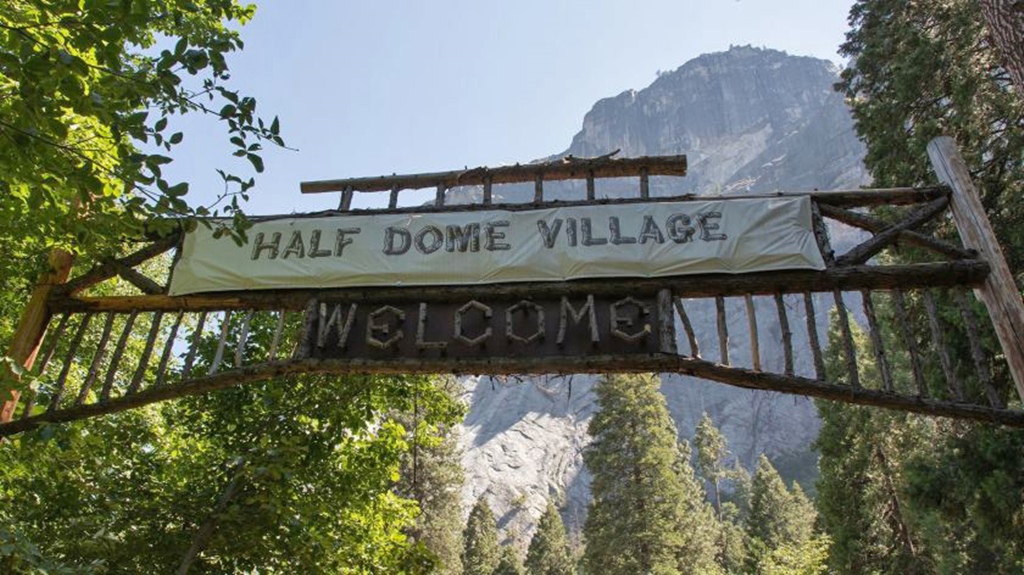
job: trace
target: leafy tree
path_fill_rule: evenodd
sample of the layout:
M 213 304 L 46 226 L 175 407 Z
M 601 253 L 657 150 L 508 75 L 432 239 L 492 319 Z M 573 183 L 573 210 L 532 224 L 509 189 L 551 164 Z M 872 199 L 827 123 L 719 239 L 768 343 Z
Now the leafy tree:
M 214 215 L 226 217 L 231 224 L 220 229 L 240 240 L 247 224 L 240 207 L 255 182 L 223 170 L 224 192 L 205 207 L 188 203 L 188 183 L 167 180 L 163 172 L 185 135 L 172 129 L 177 116 L 200 113 L 223 125 L 236 156 L 247 159 L 258 173 L 264 169 L 260 148 L 266 141 L 283 146 L 278 119 L 265 121 L 256 114 L 256 100 L 231 88 L 228 55 L 244 46 L 237 29 L 254 15 L 255 8 L 235 0 L 11 0 L 0 3 L 0 241 L 5 247 L 5 257 L 0 260 L 0 342 L 7 346 L 29 289 L 53 261 L 85 260 L 85 265 L 123 252 L 126 243 L 164 235 L 180 224 L 175 218 Z M 1 373 L 0 402 L 9 399 L 10 374 Z
M 586 542 L 583 563 L 588 572 L 613 574 L 714 572 L 714 540 L 717 528 L 713 514 L 689 465 L 689 452 L 683 453 L 677 444 L 675 427 L 653 376 L 605 375 L 595 388 L 599 410 L 590 423 L 588 430 L 593 440 L 584 453 L 584 460 L 593 477 L 591 491 L 593 499 L 584 527 Z
M 496 520 L 484 496 L 482 494 L 470 512 L 463 535 L 463 549 L 462 558 L 463 574 L 468 575 L 492 575 L 497 568 L 501 558 L 501 551 L 498 544 Z
M 420 543 L 437 557 L 436 573 L 447 575 L 458 575 L 462 572 L 460 555 L 462 550 L 461 492 L 464 481 L 464 474 L 458 442 L 458 426 L 452 423 L 461 419 L 465 409 L 458 396 L 462 386 L 453 378 L 444 378 L 437 381 L 427 394 L 413 397 L 412 409 L 396 414 L 396 418 L 405 427 L 408 450 L 404 455 L 396 493 L 417 503 L 420 513 L 414 526 L 407 531 L 412 540 Z M 431 410 L 442 410 L 438 414 Z
M 530 542 L 525 563 L 526 571 L 531 575 L 572 575 L 574 568 L 570 549 L 567 541 L 565 527 L 557 509 L 550 499 L 540 519 L 537 529 Z
M 493 575 L 525 575 L 524 567 L 514 546 L 510 545 L 502 546 L 500 561 Z

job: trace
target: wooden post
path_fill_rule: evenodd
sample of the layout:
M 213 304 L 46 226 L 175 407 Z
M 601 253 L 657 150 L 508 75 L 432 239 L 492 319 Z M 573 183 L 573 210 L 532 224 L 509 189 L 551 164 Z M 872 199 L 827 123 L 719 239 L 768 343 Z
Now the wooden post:
M 969 171 L 952 138 L 943 136 L 930 141 L 927 150 L 933 167 L 940 180 L 952 189 L 951 208 L 957 228 L 966 247 L 977 250 L 991 267 L 991 272 L 976 292 L 987 308 L 1008 363 L 1020 398 L 1024 400 L 1024 303 L 1006 262 L 991 225 L 986 215 L 978 193 L 971 179 Z
M 66 282 L 72 266 L 73 254 L 63 250 L 54 250 L 49 256 L 50 271 L 42 277 L 32 293 L 17 327 L 7 355 L 26 371 L 31 370 L 50 319 L 50 312 L 47 306 L 47 301 L 54 287 Z M 7 397 L 0 398 L 4 401 L 0 414 L 0 423 L 6 423 L 12 419 L 20 397 L 20 391 L 12 390 Z M 18 381 L 21 377 L 8 371 L 9 378 Z

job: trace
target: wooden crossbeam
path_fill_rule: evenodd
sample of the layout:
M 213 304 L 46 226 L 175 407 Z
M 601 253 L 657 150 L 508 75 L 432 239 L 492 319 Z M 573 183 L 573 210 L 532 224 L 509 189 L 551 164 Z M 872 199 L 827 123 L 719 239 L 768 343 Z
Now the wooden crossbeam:
M 926 249 L 952 259 L 973 259 L 977 257 L 977 251 L 964 249 L 928 235 L 911 230 L 900 230 L 897 235 L 896 242 L 902 242 Z M 845 224 L 877 234 L 889 228 L 890 224 L 867 214 L 853 211 L 822 203 L 819 207 L 822 215 Z
M 218 311 L 230 309 L 301 310 L 312 297 L 371 304 L 398 301 L 447 301 L 478 298 L 483 294 L 492 299 L 525 299 L 531 297 L 557 298 L 582 294 L 611 295 L 622 292 L 622 279 L 601 279 L 566 282 L 495 284 L 482 290 L 480 286 L 448 286 L 356 288 L 316 290 L 307 289 L 209 293 L 179 296 L 154 295 L 138 296 L 54 298 L 49 303 L 53 312 L 156 311 Z M 630 280 L 630 291 L 639 294 L 652 294 L 661 289 L 672 289 L 682 297 L 701 297 L 759 295 L 772 296 L 776 293 L 784 293 L 910 289 L 915 288 L 981 285 L 988 273 L 988 263 L 976 260 L 890 266 L 851 266 L 820 271 L 789 271 L 763 272 L 740 275 L 716 274 Z
M 563 358 L 521 357 L 497 364 L 489 359 L 429 359 L 423 360 L 404 358 L 346 360 L 332 359 L 306 359 L 259 364 L 217 373 L 173 385 L 150 388 L 101 403 L 87 404 L 47 412 L 0 425 L 0 437 L 33 429 L 43 423 L 60 423 L 124 411 L 159 401 L 197 395 L 250 382 L 310 373 L 343 374 L 404 374 L 417 373 L 492 374 L 519 374 L 638 372 L 676 373 L 710 380 L 742 388 L 773 391 L 924 414 L 982 421 L 1024 429 L 1024 411 L 994 408 L 989 406 L 905 396 L 880 390 L 834 385 L 800 376 L 788 376 L 723 365 L 697 358 L 665 354 L 629 358 L 611 355 Z
M 897 239 L 900 233 L 907 230 L 912 230 L 922 225 L 933 218 L 946 209 L 949 203 L 948 197 L 940 197 L 911 212 L 900 222 L 891 226 L 850 250 L 836 260 L 836 264 L 841 266 L 863 264 Z

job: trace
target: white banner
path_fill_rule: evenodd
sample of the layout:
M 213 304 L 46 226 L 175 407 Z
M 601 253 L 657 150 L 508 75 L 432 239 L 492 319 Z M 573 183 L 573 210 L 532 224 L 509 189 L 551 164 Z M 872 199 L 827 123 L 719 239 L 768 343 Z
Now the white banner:
M 336 216 L 263 220 L 248 231 L 249 243 L 239 247 L 229 239 L 213 239 L 212 231 L 202 226 L 187 234 L 170 283 L 170 295 L 217 291 L 298 288 L 478 284 L 537 281 L 558 281 L 586 278 L 647 277 L 825 268 L 812 231 L 809 197 L 566 206 L 516 211 L 494 210 Z

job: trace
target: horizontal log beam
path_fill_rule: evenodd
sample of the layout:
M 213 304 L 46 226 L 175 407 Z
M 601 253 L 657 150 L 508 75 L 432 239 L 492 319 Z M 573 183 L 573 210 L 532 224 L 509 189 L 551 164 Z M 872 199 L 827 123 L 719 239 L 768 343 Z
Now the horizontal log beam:
M 573 179 L 582 179 L 590 176 L 598 178 L 640 176 L 642 170 L 646 170 L 649 175 L 685 176 L 687 172 L 687 160 L 685 155 L 613 159 L 608 157 L 590 159 L 569 157 L 556 161 L 489 168 L 485 167 L 432 173 L 339 179 L 304 182 L 300 183 L 301 193 L 308 194 L 344 191 L 348 189 L 363 192 L 391 192 L 395 187 L 399 190 L 482 185 L 489 180 L 491 184 L 501 184 L 533 182 L 540 176 L 546 182 Z
M 478 286 L 383 287 L 312 290 L 270 290 L 198 294 L 172 297 L 159 295 L 108 297 L 59 297 L 49 300 L 52 313 L 179 311 L 216 311 L 232 309 L 301 310 L 312 297 L 364 304 L 389 303 L 405 301 L 430 302 L 476 299 L 505 300 L 587 295 L 653 294 L 662 289 L 669 289 L 678 297 L 708 297 L 813 292 L 907 289 L 958 286 L 976 287 L 982 283 L 989 272 L 988 264 L 978 259 L 894 266 L 852 266 L 821 271 L 785 271 L 742 274 L 716 274 L 643 279 L 609 279 L 562 282 L 501 284 Z
M 987 406 L 904 396 L 878 390 L 836 385 L 797 376 L 787 376 L 722 365 L 700 359 L 667 354 L 628 357 L 612 355 L 557 358 L 459 359 L 453 358 L 420 360 L 407 358 L 381 359 L 310 359 L 262 364 L 224 372 L 171 386 L 152 388 L 103 403 L 83 405 L 45 413 L 0 425 L 0 436 L 7 436 L 34 428 L 45 423 L 60 423 L 119 412 L 160 401 L 197 395 L 255 381 L 307 374 L 384 374 L 439 373 L 509 375 L 629 372 L 647 372 L 683 374 L 748 389 L 767 390 L 930 415 L 974 420 L 1020 428 L 1024 428 L 1024 411 L 995 408 Z

